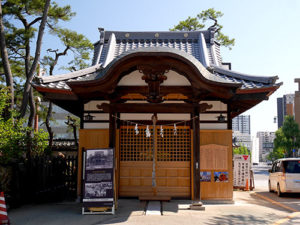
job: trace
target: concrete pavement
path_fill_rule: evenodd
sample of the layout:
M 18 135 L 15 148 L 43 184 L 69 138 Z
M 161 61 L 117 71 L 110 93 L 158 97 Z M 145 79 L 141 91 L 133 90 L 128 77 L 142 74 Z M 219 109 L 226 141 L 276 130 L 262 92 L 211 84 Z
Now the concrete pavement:
M 136 199 L 119 199 L 119 207 L 115 215 L 81 215 L 81 207 L 80 203 L 70 202 L 34 205 L 29 205 L 16 209 L 11 210 L 8 212 L 11 224 L 34 225 L 69 225 L 67 224 L 76 225 L 119 224 L 139 225 L 137 224 L 149 225 L 157 225 L 164 224 L 168 225 L 175 224 L 185 225 L 196 224 L 204 224 L 208 225 L 219 224 L 266 224 L 277 225 L 281 224 L 285 225 L 296 224 L 300 224 L 300 202 L 299 197 L 276 198 L 276 194 L 268 192 L 267 188 L 268 166 L 264 166 L 255 168 L 255 191 L 250 192 L 238 191 L 234 191 L 234 204 L 214 204 L 204 201 L 205 211 L 196 211 L 187 209 L 192 201 L 182 200 L 172 200 L 169 202 L 163 202 L 162 207 L 163 211 L 163 215 L 145 215 L 146 202 L 141 202 Z
M 66 225 L 70 224 L 74 225 L 121 224 L 127 224 L 134 225 L 143 224 L 148 225 L 167 224 L 178 224 L 182 225 L 197 224 L 208 224 L 206 225 L 219 224 L 273 224 L 291 215 L 290 211 L 256 196 L 254 192 L 234 191 L 234 204 L 215 204 L 205 203 L 205 211 L 197 211 L 187 209 L 191 201 L 183 200 L 172 200 L 169 202 L 163 202 L 163 215 L 145 215 L 145 208 L 146 202 L 141 202 L 136 199 L 119 199 L 119 207 L 115 215 L 81 215 L 81 204 L 72 202 L 70 203 L 64 202 L 64 203 L 33 205 L 29 205 L 16 209 L 11 210 L 9 213 L 11 224 L 16 225 L 20 224 L 25 225 Z M 293 218 L 298 218 L 298 215 Z

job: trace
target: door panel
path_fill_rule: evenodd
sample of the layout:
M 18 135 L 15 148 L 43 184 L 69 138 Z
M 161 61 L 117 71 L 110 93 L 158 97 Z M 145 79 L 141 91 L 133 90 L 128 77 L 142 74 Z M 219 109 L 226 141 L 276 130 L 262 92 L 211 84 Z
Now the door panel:
M 153 130 L 150 126 L 151 137 L 147 138 L 145 131 L 146 127 L 139 126 L 139 133 L 137 136 L 133 126 L 129 127 L 125 126 L 120 128 L 120 178 L 119 195 L 123 197 L 156 196 L 185 197 L 190 197 L 191 193 L 191 172 L 190 163 L 191 157 L 190 132 L 189 127 L 184 126 L 180 127 L 177 127 L 176 134 L 174 134 L 174 126 L 163 126 L 163 138 L 160 131 L 160 127 L 157 127 L 156 134 L 155 145 L 157 149 L 154 156 L 155 157 L 156 183 L 157 184 L 156 188 L 152 187 L 153 150 Z

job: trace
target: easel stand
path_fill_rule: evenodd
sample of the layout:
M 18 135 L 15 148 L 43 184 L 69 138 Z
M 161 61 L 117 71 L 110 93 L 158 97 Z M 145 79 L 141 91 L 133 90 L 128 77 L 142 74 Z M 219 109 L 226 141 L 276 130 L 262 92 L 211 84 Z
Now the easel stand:
M 83 165 L 82 176 L 82 203 L 83 201 L 82 210 L 82 215 L 105 214 L 110 214 L 114 215 L 116 207 L 114 188 L 114 183 L 115 179 L 114 174 L 114 149 L 110 148 L 106 149 L 84 149 L 83 147 L 82 152 Z
M 100 207 L 96 208 L 86 207 L 82 207 L 82 215 L 90 215 L 105 214 L 109 214 L 114 215 L 115 213 L 115 206 L 114 203 L 112 207 Z

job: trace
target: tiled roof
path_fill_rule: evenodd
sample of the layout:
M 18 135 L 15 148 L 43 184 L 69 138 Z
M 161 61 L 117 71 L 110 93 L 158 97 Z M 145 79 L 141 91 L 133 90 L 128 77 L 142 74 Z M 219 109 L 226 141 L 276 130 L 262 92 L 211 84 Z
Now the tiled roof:
M 98 73 L 100 74 L 97 74 L 96 79 L 97 79 L 105 75 L 107 71 L 108 70 L 113 66 L 115 62 L 119 61 L 120 59 L 132 54 L 141 52 L 146 53 L 156 53 L 154 54 L 163 53 L 172 53 L 180 56 L 190 62 L 194 64 L 194 65 L 199 71 L 202 75 L 202 76 L 211 81 L 213 81 L 223 83 L 233 83 L 233 82 L 229 80 L 225 80 L 218 76 L 216 76 L 212 73 L 207 70 L 195 57 L 187 53 L 188 52 L 181 51 L 177 49 L 165 47 L 140 47 L 142 48 L 137 48 L 126 51 L 123 54 L 119 55 L 115 58 Z
M 277 76 L 270 77 L 260 76 L 252 76 L 234 71 L 221 68 L 213 65 L 210 69 L 212 70 L 212 73 L 224 80 L 233 82 L 234 83 L 240 83 L 242 84 L 241 89 L 246 89 L 261 88 L 266 87 L 273 86 L 278 78 L 277 77 Z
M 93 65 L 101 63 L 105 66 L 108 64 L 107 59 L 111 58 L 112 59 L 122 54 L 127 51 L 139 48 L 156 47 L 166 47 L 183 51 L 193 56 L 205 66 L 208 66 L 212 64 L 221 65 L 222 61 L 219 52 L 220 45 L 212 38 L 214 30 L 207 30 L 205 31 L 189 31 L 181 32 L 177 31 L 159 32 L 131 32 L 109 31 L 102 32 L 101 40 L 94 44 L 95 48 L 93 61 Z
M 117 61 L 121 58 L 136 52 L 170 52 L 182 56 L 194 64 L 198 68 L 200 72 L 206 79 L 218 82 L 236 84 L 240 84 L 242 89 L 248 89 L 268 87 L 274 86 L 277 77 L 252 76 L 229 70 L 223 68 L 220 52 L 220 46 L 214 39 L 214 30 L 210 29 L 203 31 L 175 32 L 168 31 L 166 32 L 131 32 L 109 31 L 101 31 L 100 41 L 95 44 L 94 54 L 92 66 L 86 69 L 66 74 L 53 76 L 38 77 L 38 81 L 36 85 L 49 88 L 71 90 L 66 82 L 98 79 L 103 76 L 108 69 Z
M 101 64 L 97 64 L 97 65 L 81 70 L 64 74 L 52 76 L 48 76 L 36 77 L 36 81 L 37 85 L 44 87 L 57 89 L 61 89 L 70 90 L 70 87 L 65 82 L 78 81 L 94 79 L 97 74 L 101 69 Z
M 71 150 L 75 151 L 77 150 L 77 146 L 75 140 L 67 139 L 54 139 L 53 142 L 52 150 L 55 151 L 60 151 Z

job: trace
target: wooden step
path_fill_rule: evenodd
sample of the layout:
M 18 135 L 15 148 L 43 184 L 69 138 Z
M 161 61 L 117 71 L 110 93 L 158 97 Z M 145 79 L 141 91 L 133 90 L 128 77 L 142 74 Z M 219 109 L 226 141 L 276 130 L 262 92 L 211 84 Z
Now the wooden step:
M 139 196 L 139 200 L 142 201 L 170 201 L 171 199 L 171 197 L 169 196 Z

